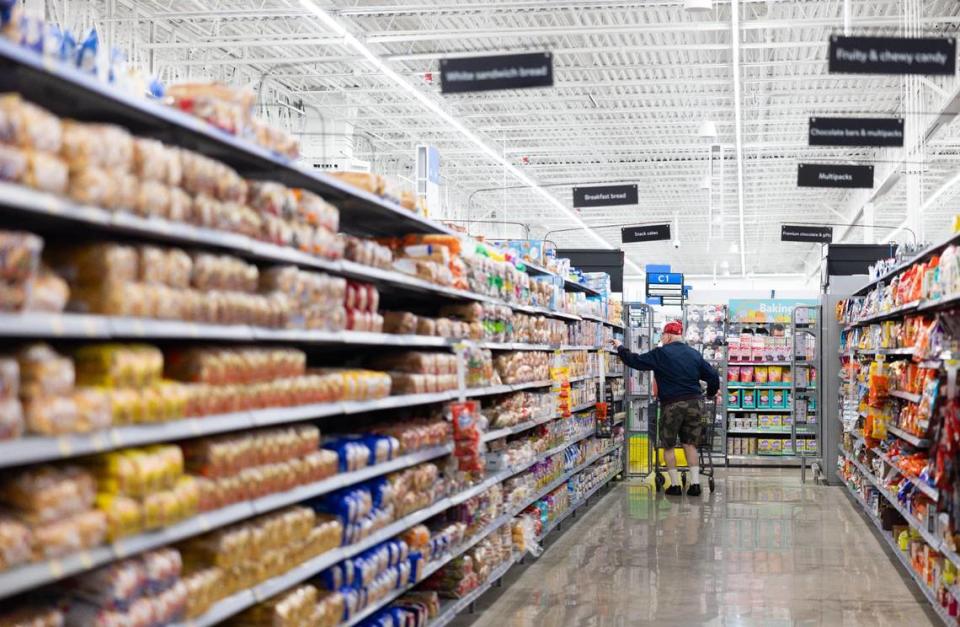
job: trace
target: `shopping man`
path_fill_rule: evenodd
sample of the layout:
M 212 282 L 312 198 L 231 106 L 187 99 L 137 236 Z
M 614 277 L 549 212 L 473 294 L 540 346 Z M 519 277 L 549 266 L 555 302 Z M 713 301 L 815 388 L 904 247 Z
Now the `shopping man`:
M 690 470 L 690 483 L 687 494 L 698 497 L 701 493 L 697 448 L 705 421 L 704 397 L 699 381 L 707 382 L 707 398 L 713 398 L 719 390 L 720 382 L 718 372 L 705 361 L 700 353 L 683 342 L 681 321 L 671 321 L 664 326 L 661 346 L 642 354 L 632 353 L 617 340 L 612 342 L 620 358 L 626 366 L 643 371 L 654 371 L 661 416 L 659 435 L 659 447 L 663 448 L 671 484 L 665 493 L 669 495 L 683 495 L 680 478 L 676 468 L 675 446 L 678 438 L 683 447 Z

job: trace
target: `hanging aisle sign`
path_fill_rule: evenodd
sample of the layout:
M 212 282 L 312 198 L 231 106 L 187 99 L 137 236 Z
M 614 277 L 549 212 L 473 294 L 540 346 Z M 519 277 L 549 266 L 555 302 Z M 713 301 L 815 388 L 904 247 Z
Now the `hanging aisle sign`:
M 955 75 L 956 62 L 956 40 L 952 38 L 912 38 L 831 36 L 829 48 L 829 71 L 833 73 Z
M 671 240 L 671 233 L 670 224 L 659 224 L 657 225 L 647 225 L 624 227 L 621 230 L 621 235 L 622 243 L 630 243 L 667 240 Z
M 445 59 L 440 62 L 442 93 L 456 93 L 553 86 L 553 68 L 552 53 L 540 53 Z
M 833 236 L 833 228 L 829 226 L 797 225 L 781 225 L 781 241 L 800 242 L 831 243 Z
M 638 204 L 638 185 L 616 185 L 592 187 L 573 187 L 573 206 L 577 208 L 628 205 Z
M 798 187 L 834 188 L 862 188 L 873 189 L 874 167 L 870 165 L 866 166 L 834 164 L 806 164 L 800 163 L 798 167 Z
M 852 118 L 810 117 L 809 122 L 809 146 L 851 146 L 902 147 L 904 136 L 904 118 Z

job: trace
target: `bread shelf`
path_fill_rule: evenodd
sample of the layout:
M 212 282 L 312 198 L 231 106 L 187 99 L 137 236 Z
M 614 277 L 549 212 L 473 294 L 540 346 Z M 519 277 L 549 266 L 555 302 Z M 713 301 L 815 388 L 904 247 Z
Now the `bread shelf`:
M 202 513 L 170 526 L 120 539 L 111 544 L 97 547 L 62 558 L 28 564 L 0 572 L 0 598 L 4 598 L 141 552 L 178 542 L 242 520 L 405 468 L 448 455 L 453 451 L 451 444 L 406 455 L 391 461 L 348 473 L 342 473 L 315 483 L 297 487 L 289 491 L 265 496 L 260 498 L 231 505 L 210 512 Z
M 583 439 L 594 435 L 591 431 L 547 452 L 520 468 L 504 470 L 457 494 L 440 500 L 432 505 L 409 515 L 394 522 L 357 543 L 335 549 L 301 564 L 283 574 L 268 580 L 250 589 L 241 591 L 217 603 L 204 615 L 182 624 L 177 627 L 206 627 L 214 625 L 281 591 L 298 584 L 337 563 L 361 553 L 446 510 L 468 500 L 510 477 L 524 471 L 538 461 L 562 451 Z M 528 503 L 513 510 L 514 516 L 526 507 Z M 576 473 L 576 469 L 564 475 L 566 479 Z

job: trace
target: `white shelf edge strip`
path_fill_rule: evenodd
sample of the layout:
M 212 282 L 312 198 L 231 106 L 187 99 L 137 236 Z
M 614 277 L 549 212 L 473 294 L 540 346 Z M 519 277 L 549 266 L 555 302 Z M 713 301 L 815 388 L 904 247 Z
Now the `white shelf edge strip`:
M 876 528 L 888 546 L 896 556 L 900 564 L 907 572 L 911 578 L 920 589 L 938 616 L 948 627 L 956 624 L 956 619 L 949 616 L 942 607 L 933 592 L 913 569 L 904 553 L 884 529 L 879 520 L 868 507 L 866 502 L 848 483 L 844 482 L 850 497 L 859 504 L 864 514 Z
M 936 538 L 931 532 L 924 528 L 919 520 L 902 506 L 897 500 L 881 483 L 872 472 L 851 454 L 838 445 L 841 452 L 879 492 L 901 515 L 908 523 L 912 527 L 918 531 L 923 538 L 931 547 L 945 554 L 955 565 L 960 566 L 960 561 L 955 561 L 956 554 L 948 549 L 944 550 L 943 541 Z
M 345 260 L 333 261 L 303 253 L 294 249 L 254 240 L 245 236 L 154 218 L 145 218 L 122 211 L 112 213 L 96 207 L 78 205 L 66 199 L 34 190 L 14 183 L 0 182 L 0 196 L 3 206 L 48 217 L 62 218 L 100 227 L 111 227 L 143 233 L 185 244 L 212 245 L 268 262 L 289 263 L 352 278 L 460 299 L 494 303 L 512 308 L 516 311 L 538 314 L 577 322 L 583 319 L 580 315 L 540 307 L 507 302 L 500 299 L 469 291 L 445 287 L 392 270 L 386 270 Z
M 298 584 L 327 568 L 394 537 L 407 529 L 479 494 L 508 478 L 525 470 L 539 461 L 564 450 L 582 440 L 593 435 L 591 431 L 545 453 L 536 459 L 518 469 L 507 469 L 458 494 L 447 497 L 428 507 L 398 520 L 358 543 L 335 549 L 301 564 L 287 572 L 218 602 L 204 615 L 185 624 L 190 627 L 204 627 L 213 625 L 285 589 Z M 610 451 L 607 451 L 564 475 L 566 480 Z M 513 510 L 512 517 L 537 499 L 534 499 L 520 508 Z M 559 483 L 541 494 L 537 498 L 557 487 Z
M 236 431 L 345 415 L 453 401 L 460 395 L 458 391 L 436 393 L 393 396 L 365 401 L 347 401 L 262 409 L 190 418 L 160 423 L 122 426 L 86 434 L 73 434 L 53 437 L 29 436 L 0 442 L 0 468 L 23 465 L 58 459 L 66 459 L 148 444 L 181 440 Z M 530 383 L 470 389 L 464 393 L 468 397 L 500 394 L 553 385 L 551 381 L 538 381 Z M 573 410 L 580 411 L 593 407 L 594 402 Z
M 460 599 L 451 601 L 441 607 L 441 611 L 436 618 L 428 623 L 426 627 L 444 627 L 454 620 L 462 611 L 492 588 L 496 581 L 502 578 L 522 558 L 524 554 L 515 554 L 495 570 L 483 584 Z M 578 508 L 594 493 L 608 483 L 617 473 L 610 475 L 592 491 L 590 495 L 577 505 Z M 575 507 L 567 511 L 572 512 Z
M 230 505 L 214 511 L 202 513 L 164 528 L 120 539 L 110 544 L 83 551 L 61 558 L 26 564 L 0 573 L 0 599 L 42 585 L 47 584 L 110 562 L 192 537 L 335 490 L 362 482 L 372 478 L 448 455 L 452 452 L 453 446 L 448 444 L 403 456 L 394 460 L 352 472 L 339 474 L 312 484 L 297 487 L 292 490 Z

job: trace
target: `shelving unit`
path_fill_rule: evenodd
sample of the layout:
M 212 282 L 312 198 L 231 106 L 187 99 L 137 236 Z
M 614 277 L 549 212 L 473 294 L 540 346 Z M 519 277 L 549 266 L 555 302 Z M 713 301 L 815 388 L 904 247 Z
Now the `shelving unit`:
M 68 67 L 52 64 L 0 37 L 0 68 L 4 73 L 4 85 L 57 114 L 81 120 L 110 121 L 139 136 L 161 138 L 166 144 L 194 151 L 232 167 L 244 178 L 267 180 L 315 192 L 340 208 L 340 231 L 357 236 L 402 235 L 408 233 L 454 234 L 449 228 L 317 170 L 305 168 L 178 111 L 147 99 L 134 98 Z M 174 245 L 234 256 L 263 266 L 288 265 L 370 284 L 396 300 L 435 306 L 466 302 L 501 305 L 519 313 L 543 316 L 569 323 L 588 320 L 619 331 L 623 325 L 599 317 L 513 302 L 433 283 L 410 275 L 342 260 L 334 261 L 234 233 L 88 206 L 8 182 L 0 182 L 0 204 L 7 224 L 38 233 L 69 232 L 100 240 Z M 61 343 L 124 341 L 193 344 L 284 346 L 368 354 L 376 350 L 431 349 L 456 354 L 463 343 L 491 351 L 590 352 L 591 360 L 604 354 L 599 337 L 589 345 L 455 340 L 432 336 L 277 328 L 68 313 L 32 313 L 0 315 L 0 336 L 12 342 L 30 339 Z M 0 467 L 6 470 L 43 462 L 57 462 L 131 448 L 248 431 L 267 426 L 321 423 L 325 434 L 355 425 L 338 419 L 406 408 L 427 408 L 462 399 L 475 399 L 553 387 L 552 379 L 469 388 L 462 379 L 454 390 L 371 399 L 276 407 L 186 418 L 152 424 L 125 424 L 90 433 L 48 437 L 32 435 L 0 443 Z M 165 547 L 415 466 L 444 459 L 455 451 L 449 442 L 311 483 L 197 514 L 165 527 L 131 535 L 62 557 L 25 564 L 0 572 L 0 599 L 11 602 L 17 595 L 156 548 Z M 180 627 L 218 625 L 314 576 L 333 565 L 360 554 L 479 495 L 540 463 L 596 438 L 595 426 L 578 432 L 524 464 L 464 482 L 428 506 L 403 516 L 361 539 L 332 549 L 219 601 L 199 617 L 179 623 Z M 604 439 L 605 446 L 522 502 L 510 507 L 477 534 L 427 564 L 424 578 L 461 556 L 539 500 L 599 462 L 622 457 L 622 443 Z M 490 442 L 535 430 L 563 417 L 553 414 L 484 433 L 481 440 Z M 534 264 L 517 266 L 532 275 L 551 277 L 561 288 L 599 298 L 596 290 L 557 276 Z M 403 586 L 345 621 L 345 625 L 357 625 L 415 586 Z M 623 471 L 622 464 L 612 464 L 617 468 L 543 532 L 545 536 Z M 589 387 L 624 375 L 600 371 L 569 380 Z M 435 625 L 447 624 L 465 605 L 447 604 Z M 500 577 L 519 559 L 518 555 L 498 567 L 490 581 Z M 594 400 L 572 408 L 575 414 L 593 409 Z M 471 593 L 475 599 L 489 587 L 482 586 Z
M 726 398 L 728 385 L 726 368 L 727 360 L 726 342 L 728 318 L 728 309 L 726 305 L 708 305 L 684 304 L 683 309 L 684 336 L 687 343 L 702 354 L 707 362 L 717 369 L 721 384 L 719 393 L 721 399 Z M 723 403 L 718 401 L 714 417 L 714 436 L 711 448 L 711 456 L 715 464 L 726 464 L 727 446 L 727 421 Z
M 820 409 L 819 392 L 820 351 L 819 306 L 809 301 L 776 300 L 740 301 L 733 299 L 730 303 L 727 325 L 731 337 L 727 344 L 751 341 L 757 336 L 765 338 L 763 353 L 758 354 L 756 346 L 729 351 L 726 367 L 729 374 L 724 389 L 727 442 L 727 460 L 730 465 L 746 465 L 801 466 L 804 477 L 807 463 L 818 456 L 822 446 L 818 423 Z M 759 382 L 752 380 L 742 381 L 738 374 L 740 368 L 766 369 L 771 367 L 783 369 L 783 380 L 769 381 L 765 377 Z M 817 351 L 809 356 L 799 349 L 797 342 L 802 338 L 811 338 Z M 758 316 L 777 316 L 772 320 L 758 320 Z M 807 450 L 815 445 L 816 451 Z
M 918 574 L 913 563 L 898 545 L 889 528 L 906 524 L 930 550 L 940 558 L 960 568 L 960 557 L 953 548 L 955 526 L 948 500 L 916 470 L 922 467 L 942 485 L 954 485 L 957 480 L 951 469 L 943 470 L 932 452 L 943 421 L 949 420 L 952 410 L 943 399 L 951 397 L 951 364 L 938 349 L 931 351 L 904 331 L 908 318 L 924 315 L 925 325 L 933 320 L 942 333 L 933 344 L 937 346 L 954 346 L 956 339 L 950 306 L 956 299 L 950 294 L 928 301 L 921 296 L 927 285 L 920 285 L 921 298 L 914 299 L 918 291 L 903 293 L 911 302 L 891 305 L 886 289 L 897 276 L 937 254 L 958 239 L 954 234 L 899 264 L 893 270 L 861 286 L 848 289 L 848 296 L 838 296 L 829 304 L 839 312 L 833 343 L 824 345 L 840 367 L 836 420 L 831 426 L 840 434 L 838 479 L 845 482 L 851 498 L 879 532 L 896 557 L 896 562 L 910 575 L 946 626 L 957 624 L 944 607 L 960 594 L 954 583 L 935 576 L 928 579 Z M 929 375 L 940 380 L 940 391 L 932 405 L 919 393 L 901 390 L 896 373 L 908 372 L 912 378 L 914 369 L 926 369 L 922 381 Z M 886 375 L 891 383 L 879 391 L 874 385 Z M 909 456 L 909 465 L 898 466 L 899 456 Z M 880 335 L 870 326 L 880 324 L 886 325 Z M 900 426 L 911 416 L 910 428 Z M 883 432 L 884 442 L 874 438 Z M 918 435 L 928 425 L 926 434 Z

